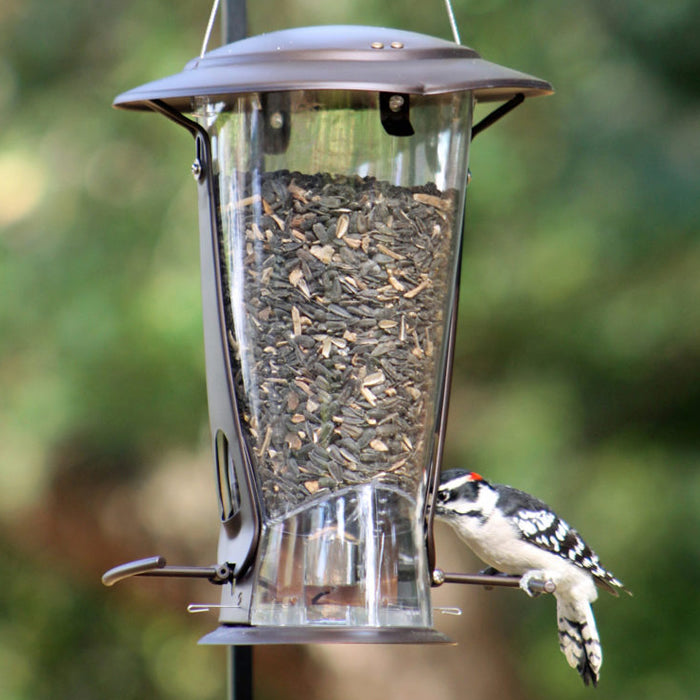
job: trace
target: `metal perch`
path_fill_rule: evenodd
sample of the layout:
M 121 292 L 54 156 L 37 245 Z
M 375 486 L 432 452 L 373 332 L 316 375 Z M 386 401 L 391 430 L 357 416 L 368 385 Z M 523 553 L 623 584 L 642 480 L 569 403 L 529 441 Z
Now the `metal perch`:
M 520 576 L 453 573 L 448 573 L 436 567 L 432 574 L 432 582 L 434 586 L 439 586 L 445 583 L 451 583 L 479 585 L 489 588 L 496 586 L 518 588 L 520 585 Z M 534 579 L 529 582 L 530 591 L 534 594 L 549 593 L 554 593 L 556 590 L 556 584 L 551 579 L 543 580 Z

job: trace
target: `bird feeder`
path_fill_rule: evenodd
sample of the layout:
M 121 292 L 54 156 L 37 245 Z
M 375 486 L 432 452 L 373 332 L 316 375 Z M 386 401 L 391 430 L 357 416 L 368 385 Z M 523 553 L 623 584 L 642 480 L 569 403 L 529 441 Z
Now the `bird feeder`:
M 192 60 L 181 73 L 131 90 L 116 98 L 116 108 L 157 111 L 186 128 L 195 139 L 194 176 L 198 187 L 207 390 L 220 515 L 220 539 L 215 567 L 169 567 L 159 558 L 126 564 L 105 575 L 107 584 L 131 574 L 202 576 L 222 585 L 219 625 L 203 642 L 229 644 L 297 642 L 439 642 L 447 639 L 433 629 L 430 590 L 434 560 L 430 503 L 442 453 L 455 327 L 461 237 L 470 143 L 473 135 L 527 97 L 551 93 L 549 83 L 486 61 L 468 47 L 416 33 L 376 27 L 326 26 L 281 31 L 237 41 Z M 503 102 L 485 121 L 471 127 L 475 102 Z

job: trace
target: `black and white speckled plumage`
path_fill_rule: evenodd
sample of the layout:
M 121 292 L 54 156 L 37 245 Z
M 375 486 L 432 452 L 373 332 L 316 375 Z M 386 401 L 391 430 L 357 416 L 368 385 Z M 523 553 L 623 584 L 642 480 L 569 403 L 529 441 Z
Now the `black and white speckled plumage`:
M 508 574 L 521 575 L 521 587 L 529 594 L 528 581 L 534 578 L 551 579 L 556 585 L 557 612 L 560 647 L 570 665 L 577 669 L 586 683 L 597 684 L 602 658 L 602 651 L 590 604 L 597 598 L 596 584 L 616 595 L 625 588 L 621 582 L 601 565 L 598 557 L 575 530 L 542 501 L 529 494 L 509 486 L 489 483 L 480 476 L 465 470 L 456 469 L 443 472 L 436 502 L 436 516 L 453 526 L 457 533 L 481 559 L 494 569 Z
M 586 544 L 577 531 L 555 513 L 543 502 L 527 493 L 506 485 L 492 484 L 499 496 L 496 506 L 501 508 L 505 514 L 513 517 L 523 539 L 545 549 L 568 559 L 578 566 L 590 572 L 598 585 L 614 595 L 618 595 L 618 590 L 625 589 L 623 585 L 613 574 L 602 567 L 598 555 Z

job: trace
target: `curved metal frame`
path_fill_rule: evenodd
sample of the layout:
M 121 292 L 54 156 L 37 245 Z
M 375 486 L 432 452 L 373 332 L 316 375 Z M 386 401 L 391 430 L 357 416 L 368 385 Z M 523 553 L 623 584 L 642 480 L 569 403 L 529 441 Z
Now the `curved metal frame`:
M 262 506 L 247 444 L 243 432 L 230 359 L 222 293 L 217 224 L 218 199 L 212 171 L 211 146 L 209 136 L 205 129 L 165 103 L 155 100 L 150 103 L 150 107 L 185 128 L 195 137 L 196 159 L 196 176 L 198 185 L 200 224 L 200 252 L 204 334 L 210 425 L 213 442 L 219 430 L 223 432 L 232 448 L 230 453 L 234 479 L 240 488 L 240 508 L 229 518 L 221 523 L 229 541 L 226 560 L 233 568 L 233 578 L 240 579 L 244 577 L 252 565 L 259 540 Z

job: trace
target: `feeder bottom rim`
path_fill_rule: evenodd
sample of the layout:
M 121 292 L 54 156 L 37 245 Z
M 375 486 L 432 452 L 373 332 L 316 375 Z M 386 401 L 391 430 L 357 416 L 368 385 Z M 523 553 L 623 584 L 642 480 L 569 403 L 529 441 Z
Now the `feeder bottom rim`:
M 352 627 L 334 628 L 315 626 L 284 626 L 222 625 L 200 639 L 198 644 L 207 645 L 275 645 L 298 644 L 455 644 L 449 637 L 432 628 L 388 627 Z

